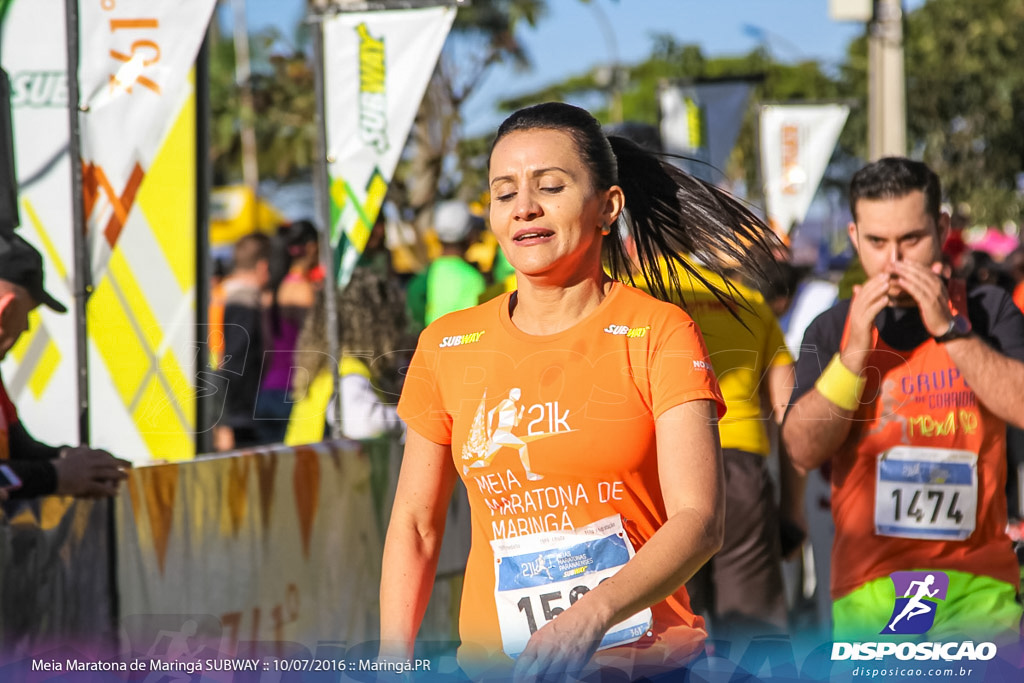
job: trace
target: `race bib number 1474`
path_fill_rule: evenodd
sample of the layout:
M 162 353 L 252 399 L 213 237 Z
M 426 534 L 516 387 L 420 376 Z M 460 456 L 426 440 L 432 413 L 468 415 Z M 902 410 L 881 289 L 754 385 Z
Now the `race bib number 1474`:
M 878 456 L 877 467 L 875 511 L 875 531 L 880 535 L 928 540 L 964 540 L 975 530 L 977 510 L 977 455 L 969 451 L 945 449 L 899 446 L 886 451 Z
M 602 581 L 616 573 L 634 555 L 634 550 L 623 529 L 620 518 L 616 515 L 570 532 L 547 532 L 507 539 L 492 541 L 496 575 L 495 598 L 505 653 L 514 658 L 521 654 L 532 634 L 563 612 Z M 648 631 L 652 622 L 652 610 L 646 609 L 610 628 L 598 648 L 603 649 L 636 641 Z

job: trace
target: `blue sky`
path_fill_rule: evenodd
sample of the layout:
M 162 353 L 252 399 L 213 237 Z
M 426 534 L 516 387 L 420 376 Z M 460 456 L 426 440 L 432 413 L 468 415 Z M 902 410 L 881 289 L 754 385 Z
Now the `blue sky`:
M 536 28 L 527 28 L 520 33 L 533 63 L 533 70 L 523 73 L 502 65 L 495 69 L 463 110 L 467 133 L 476 134 L 493 130 L 503 117 L 492 106 L 497 99 L 523 93 L 612 61 L 614 52 L 622 63 L 640 62 L 649 52 L 653 33 L 669 33 L 680 42 L 701 44 L 705 55 L 714 56 L 745 53 L 763 43 L 778 60 L 793 61 L 811 58 L 834 64 L 841 60 L 849 42 L 865 30 L 862 24 L 833 22 L 829 16 L 829 0 L 591 0 L 590 5 L 574 0 L 548 0 L 549 12 Z M 248 19 L 251 31 L 274 23 L 287 35 L 303 16 L 304 0 L 248 0 Z M 909 11 L 923 4 L 924 0 L 904 0 L 904 9 Z

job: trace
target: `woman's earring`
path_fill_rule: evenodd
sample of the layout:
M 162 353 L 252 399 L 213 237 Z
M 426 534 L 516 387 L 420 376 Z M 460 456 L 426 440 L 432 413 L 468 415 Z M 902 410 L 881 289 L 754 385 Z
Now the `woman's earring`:
M 601 234 L 605 236 L 609 235 L 611 231 L 611 229 L 610 225 L 606 224 L 604 224 L 601 228 Z

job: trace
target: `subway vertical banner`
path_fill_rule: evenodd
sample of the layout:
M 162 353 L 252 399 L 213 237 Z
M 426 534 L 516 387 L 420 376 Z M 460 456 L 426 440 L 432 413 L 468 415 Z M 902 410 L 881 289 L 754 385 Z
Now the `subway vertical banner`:
M 14 128 L 23 234 L 41 250 L 47 263 L 47 280 L 56 295 L 70 301 L 74 262 L 71 217 L 70 163 L 81 164 L 87 240 L 94 288 L 87 307 L 91 443 L 134 461 L 191 458 L 195 450 L 195 225 L 195 102 L 192 69 L 216 0 L 80 0 L 79 5 L 79 67 L 81 160 L 68 159 L 68 131 L 65 8 L 63 0 L 8 0 L 4 22 L 3 59 L 15 80 Z M 13 353 L 17 364 L 8 385 L 31 432 L 45 441 L 76 443 L 74 319 L 43 312 Z
M 420 103 L 457 11 L 454 7 L 439 6 L 415 9 L 341 13 L 323 19 L 325 102 L 331 242 L 335 251 L 334 261 L 339 287 L 347 282 L 372 230 Z

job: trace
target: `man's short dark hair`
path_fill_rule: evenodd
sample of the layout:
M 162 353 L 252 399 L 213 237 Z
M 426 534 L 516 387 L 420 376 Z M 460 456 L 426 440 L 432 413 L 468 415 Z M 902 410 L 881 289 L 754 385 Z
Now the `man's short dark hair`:
M 914 191 L 920 191 L 924 194 L 926 211 L 933 219 L 938 227 L 941 209 L 941 185 L 938 177 L 925 163 L 901 157 L 886 157 L 867 165 L 854 174 L 850 184 L 849 195 L 850 209 L 855 222 L 857 218 L 857 202 L 861 199 L 873 200 L 896 199 L 904 197 Z
M 261 233 L 252 233 L 239 239 L 234 248 L 233 257 L 233 269 L 248 270 L 254 269 L 261 260 L 269 260 L 271 249 L 270 237 Z

